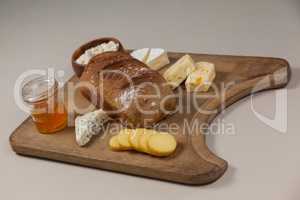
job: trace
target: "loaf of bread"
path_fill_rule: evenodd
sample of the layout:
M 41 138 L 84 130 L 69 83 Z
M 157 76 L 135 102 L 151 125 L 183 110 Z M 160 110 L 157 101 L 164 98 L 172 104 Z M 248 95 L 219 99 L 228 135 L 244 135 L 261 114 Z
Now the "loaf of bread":
M 108 112 L 109 115 L 119 120 L 124 124 L 130 127 L 142 127 L 151 126 L 172 112 L 176 107 L 176 100 L 171 88 L 166 82 L 166 81 L 158 72 L 151 69 L 146 65 L 140 61 L 133 58 L 127 53 L 123 52 L 106 52 L 92 58 L 81 76 L 80 81 L 89 83 L 95 88 L 94 92 L 86 88 L 82 88 L 82 94 L 99 107 Z

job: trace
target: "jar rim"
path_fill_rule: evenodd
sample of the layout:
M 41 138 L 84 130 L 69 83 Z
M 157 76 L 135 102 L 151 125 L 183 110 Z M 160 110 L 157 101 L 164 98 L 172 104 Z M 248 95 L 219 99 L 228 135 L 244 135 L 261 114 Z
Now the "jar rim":
M 23 87 L 22 88 L 22 94 L 23 100 L 27 103 L 34 103 L 47 99 L 53 95 L 56 92 L 58 85 L 57 81 L 53 78 L 49 77 L 45 75 L 41 75 L 41 76 L 36 77 L 24 83 Z

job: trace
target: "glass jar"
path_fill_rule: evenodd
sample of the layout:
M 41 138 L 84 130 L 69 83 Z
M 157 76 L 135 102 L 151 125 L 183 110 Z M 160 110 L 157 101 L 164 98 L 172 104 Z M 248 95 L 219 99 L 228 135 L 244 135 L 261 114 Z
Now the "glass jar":
M 50 79 L 46 76 L 40 76 L 31 80 L 24 85 L 22 89 L 22 96 L 24 101 L 30 108 L 32 118 L 39 132 L 47 134 L 56 132 L 61 130 L 65 128 L 67 124 L 67 113 L 63 102 L 59 95 L 58 84 L 55 79 Z

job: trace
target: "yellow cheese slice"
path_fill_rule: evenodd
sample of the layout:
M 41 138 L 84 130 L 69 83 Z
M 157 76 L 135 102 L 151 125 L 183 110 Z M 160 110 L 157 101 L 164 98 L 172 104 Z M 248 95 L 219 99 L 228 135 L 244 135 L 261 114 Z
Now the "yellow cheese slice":
M 118 143 L 120 144 L 121 148 L 125 150 L 125 149 L 130 150 L 128 149 L 132 149 L 132 147 L 130 143 L 129 142 L 129 137 L 133 130 L 131 129 L 122 129 L 117 136 Z
M 122 149 L 118 141 L 117 135 L 116 135 L 112 137 L 111 137 L 109 141 L 109 145 L 110 149 L 115 150 L 113 151 L 118 151 L 122 150 Z
M 157 156 L 167 156 L 171 154 L 175 151 L 177 144 L 176 140 L 175 140 L 174 136 L 171 135 L 167 133 L 162 133 L 160 132 L 159 134 L 155 134 L 151 135 L 148 139 L 148 150 L 150 154 Z
M 144 132 L 142 134 L 142 135 L 139 140 L 138 151 L 146 153 L 149 153 L 148 145 L 148 141 L 150 137 L 151 136 L 153 136 L 151 135 L 158 133 L 155 130 L 145 129 L 140 131 Z
M 139 151 L 139 144 L 140 138 L 143 134 L 144 133 L 144 129 L 139 128 L 133 131 L 132 132 L 129 137 L 129 141 L 131 145 L 135 150 Z

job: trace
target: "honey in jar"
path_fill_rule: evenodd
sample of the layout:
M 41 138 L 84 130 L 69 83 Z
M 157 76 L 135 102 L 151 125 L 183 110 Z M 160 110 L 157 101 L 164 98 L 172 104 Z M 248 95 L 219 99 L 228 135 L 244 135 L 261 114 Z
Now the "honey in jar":
M 67 126 L 67 112 L 65 108 L 64 103 L 61 99 L 59 94 L 58 85 L 57 81 L 54 79 L 50 79 L 46 76 L 40 76 L 33 79 L 28 82 L 23 86 L 22 91 L 23 100 L 29 105 L 33 122 L 35 123 L 36 127 L 40 133 L 48 134 L 52 133 L 57 132 L 63 129 Z

